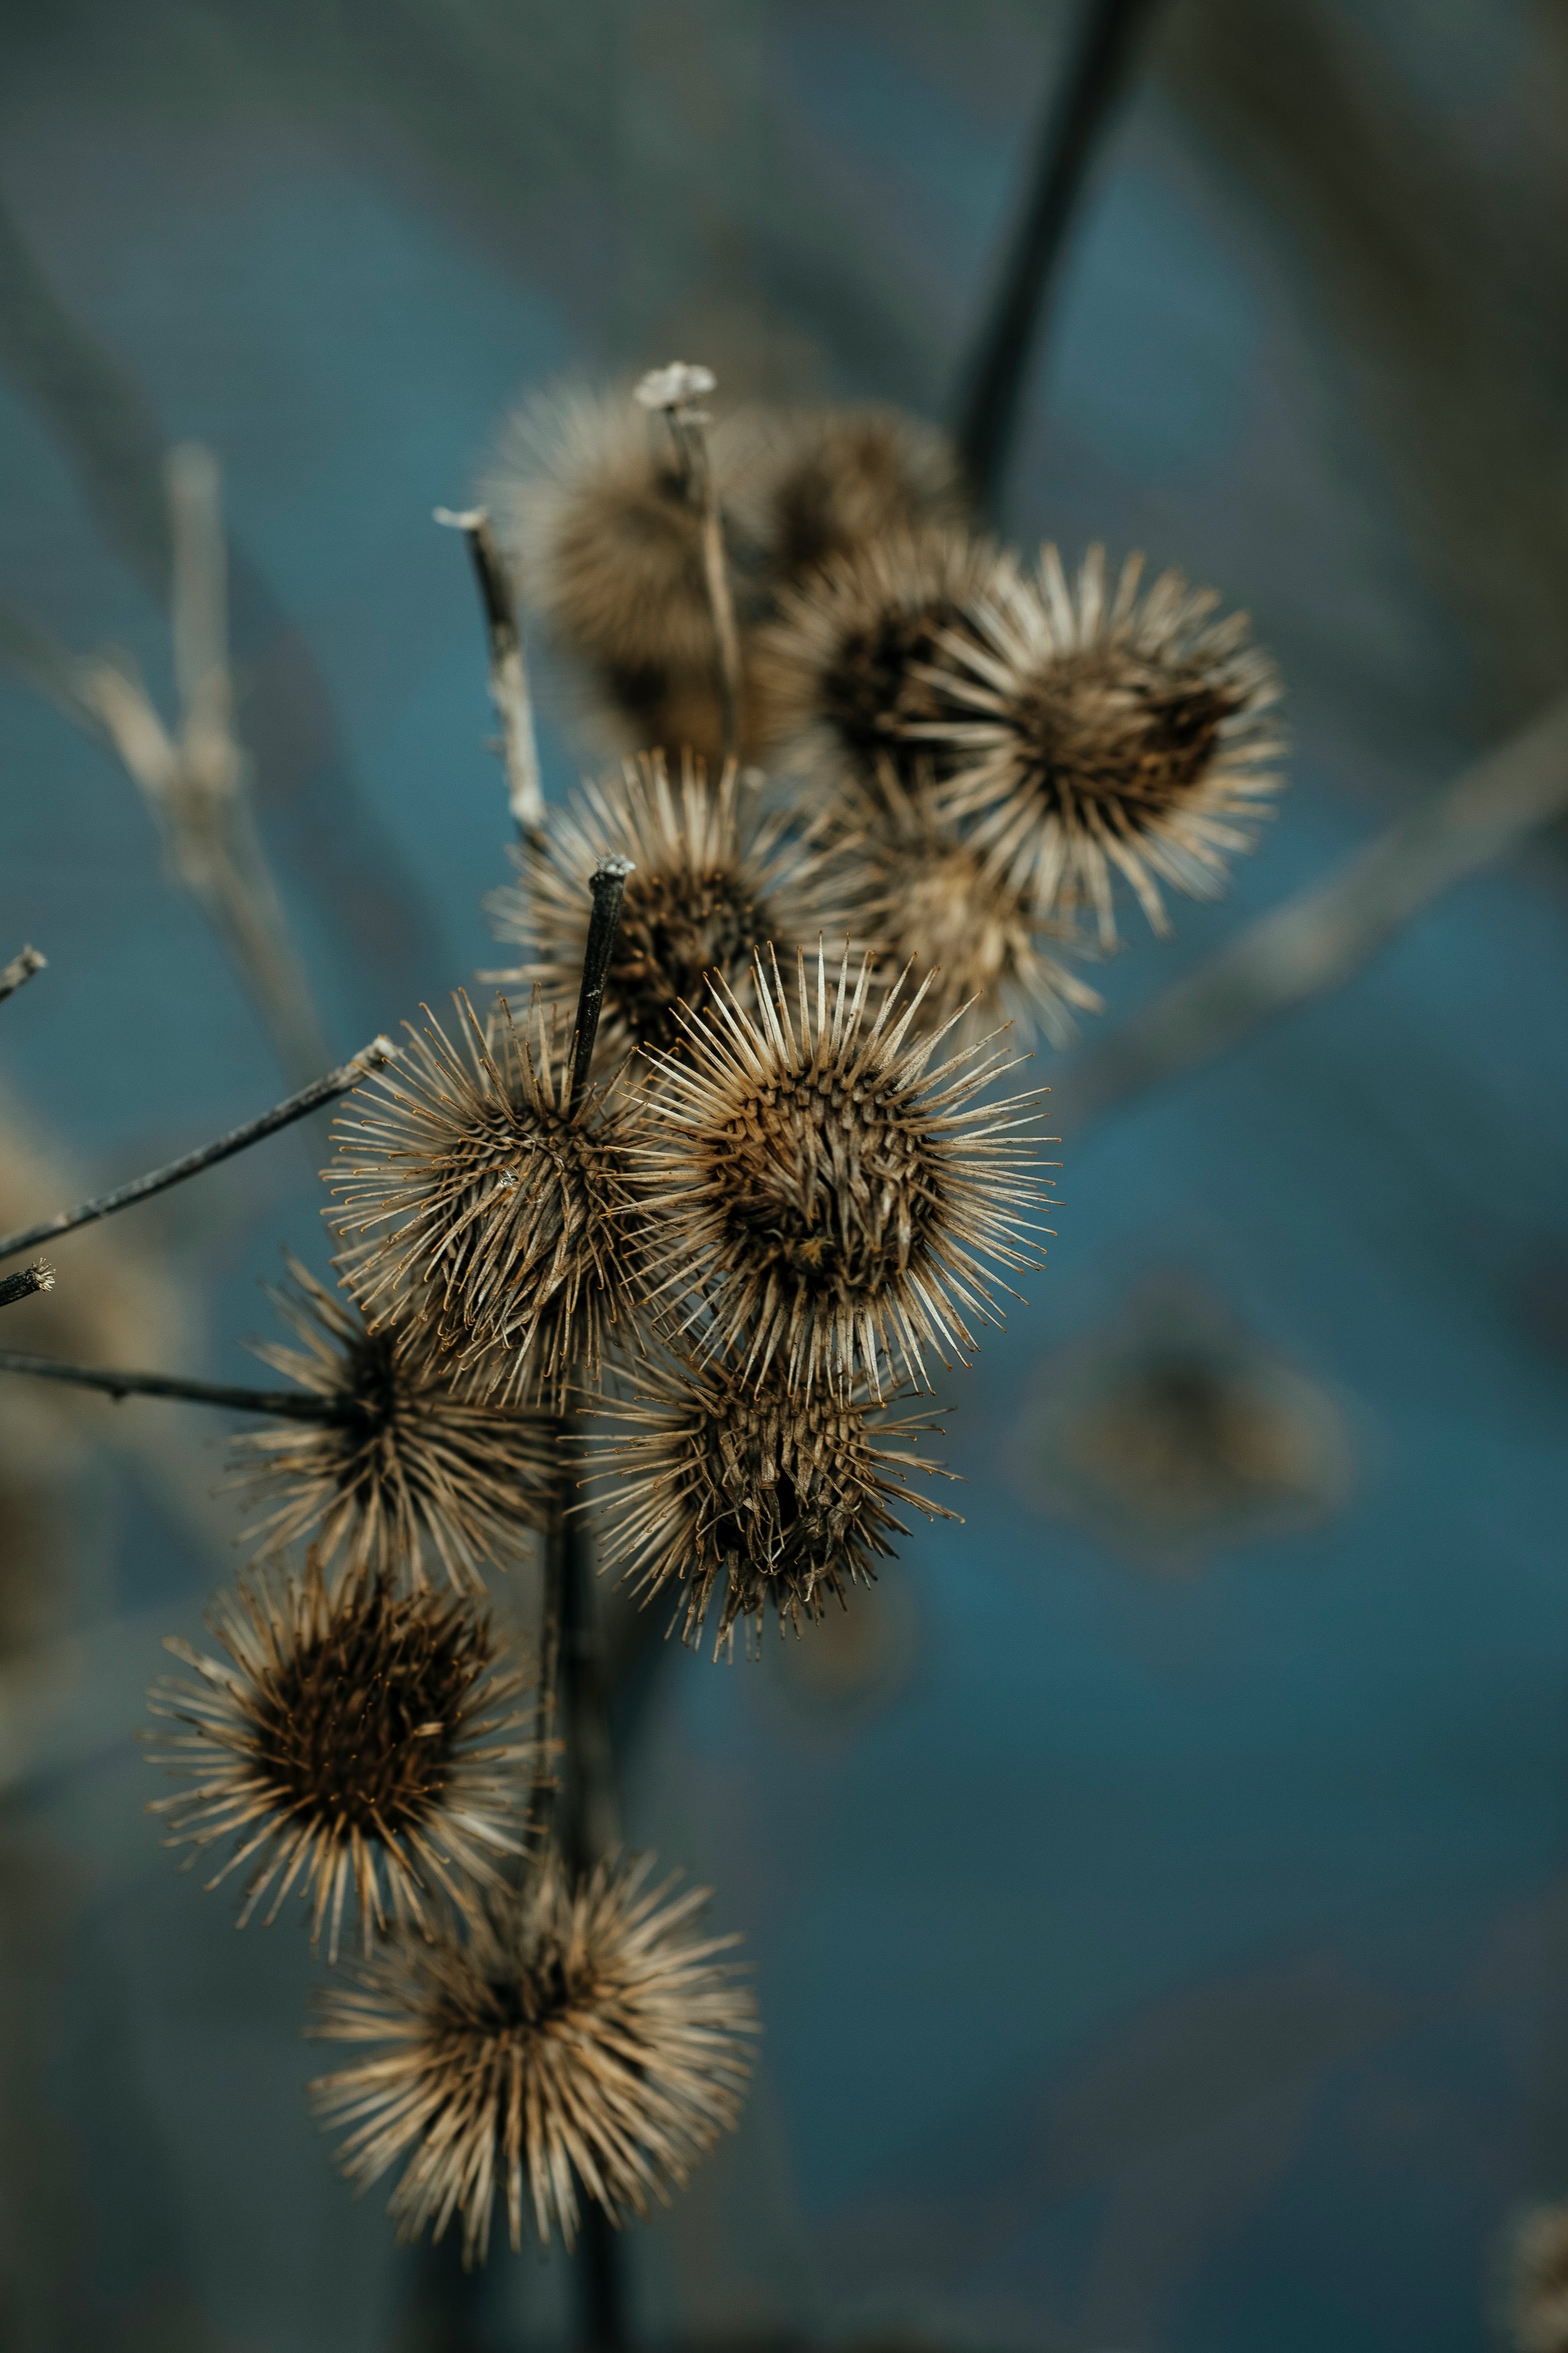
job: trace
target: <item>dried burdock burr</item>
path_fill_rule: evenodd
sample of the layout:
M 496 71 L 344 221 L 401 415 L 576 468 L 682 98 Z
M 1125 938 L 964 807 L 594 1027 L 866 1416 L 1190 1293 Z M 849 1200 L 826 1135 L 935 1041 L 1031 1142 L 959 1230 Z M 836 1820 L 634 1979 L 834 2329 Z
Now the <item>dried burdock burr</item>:
M 606 1862 L 574 1885 L 552 1857 L 523 1893 L 494 1898 L 466 1933 L 398 1936 L 321 1994 L 310 2032 L 321 2039 L 385 2046 L 374 2058 L 313 2084 L 311 2104 L 326 2125 L 351 2126 L 336 2155 L 345 2175 L 363 2187 L 407 2157 L 390 2205 L 405 2242 L 430 2227 L 436 2239 L 460 2215 L 465 2264 L 486 2257 L 496 2196 L 503 2197 L 511 2248 L 521 2250 L 527 2204 L 540 2239 L 574 2245 L 584 2198 L 598 2202 L 613 2222 L 662 2202 L 738 2116 L 749 2072 L 744 2038 L 756 2031 L 753 2001 L 734 1964 L 720 1958 L 740 1940 L 691 1935 L 706 1890 L 673 1894 L 674 1880 L 649 1887 L 652 1857 Z
M 908 538 L 964 523 L 966 502 L 955 453 L 942 432 L 892 407 L 868 406 L 773 413 L 739 420 L 731 504 L 739 537 L 746 542 L 765 588 L 799 586 L 821 566 L 889 538 Z
M 299 1576 L 254 1572 L 217 1600 L 210 1621 L 227 1658 L 205 1656 L 174 1637 L 164 1645 L 200 1678 L 195 1683 L 164 1677 L 148 1696 L 153 1712 L 186 1728 L 151 1737 L 150 1760 L 196 1784 L 150 1807 L 170 1828 L 170 1845 L 192 1844 L 197 1856 L 231 1847 L 209 1887 L 250 1863 L 239 1918 L 243 1926 L 270 1892 L 269 1923 L 294 1887 L 313 1905 L 312 1941 L 327 1927 L 330 1958 L 336 1960 L 345 1913 L 357 1912 L 364 1942 L 391 1923 L 426 1923 L 436 1890 L 471 1913 L 478 1887 L 500 1885 L 497 1858 L 521 1852 L 533 1743 L 512 1737 L 524 1718 L 511 1704 L 525 1687 L 525 1673 L 471 1599 L 453 1593 L 398 1593 L 388 1577 L 357 1573 L 330 1586 L 314 1561 Z
M 990 544 L 954 532 L 893 535 L 832 561 L 802 586 L 780 593 L 777 617 L 756 633 L 751 667 L 763 744 L 828 797 L 846 781 L 871 782 L 883 763 L 912 758 L 909 732 L 916 724 L 964 715 L 930 680 L 942 638 L 969 630 L 972 603 L 1004 562 Z
M 537 1411 L 476 1401 L 437 1343 L 422 1298 L 399 1295 L 370 1330 L 352 1295 L 333 1294 L 290 1258 L 288 1282 L 270 1294 L 302 1346 L 256 1343 L 255 1352 L 268 1366 L 339 1409 L 333 1419 L 266 1427 L 234 1440 L 234 1480 L 263 1514 L 246 1532 L 264 1557 L 308 1537 L 322 1566 L 404 1576 L 416 1588 L 444 1578 L 455 1588 L 483 1591 L 479 1563 L 509 1567 L 557 1509 L 560 1472 L 553 1425 Z
M 793 1008 L 775 962 L 758 960 L 754 1013 L 719 983 L 700 1015 L 687 1018 L 682 1057 L 663 1059 L 647 1095 L 650 1131 L 635 1155 L 648 1230 L 649 1293 L 655 1305 L 690 1333 L 700 1357 L 721 1357 L 753 1383 L 772 1375 L 809 1396 L 822 1385 L 847 1394 L 862 1379 L 880 1397 L 886 1373 L 929 1389 L 925 1350 L 950 1364 L 974 1345 L 967 1319 L 996 1322 L 995 1270 L 1037 1268 L 1039 1227 L 1030 1216 L 1049 1202 L 1038 1145 L 1039 1092 L 979 1104 L 973 1099 L 1018 1059 L 984 1043 L 938 1060 L 942 1033 L 917 1029 L 929 984 L 877 986 L 871 959 L 843 960 L 834 978 L 820 949 L 811 965 L 799 955 Z
M 1004 561 L 989 591 L 972 607 L 967 629 L 944 634 L 930 687 L 945 708 L 910 723 L 952 769 L 944 804 L 995 869 L 1026 892 L 1040 914 L 1093 910 L 1102 944 L 1114 943 L 1113 876 L 1124 878 L 1155 931 L 1166 930 L 1160 883 L 1196 897 L 1217 895 L 1228 856 L 1250 849 L 1260 801 L 1279 789 L 1280 776 L 1268 765 L 1284 748 L 1269 714 L 1279 691 L 1274 666 L 1248 639 L 1246 615 L 1214 620 L 1215 594 L 1191 591 L 1177 573 L 1167 573 L 1140 596 L 1142 558 L 1130 557 L 1111 588 L 1101 548 L 1092 548 L 1070 588 L 1054 547 L 1046 547 L 1037 580 Z
M 1568 2203 L 1539 2205 L 1524 2216 L 1515 2229 L 1507 2259 L 1506 2311 L 1514 2353 L 1568 2353 Z
M 844 1604 L 848 1586 L 875 1582 L 877 1560 L 893 1557 L 893 1536 L 910 1532 L 898 1510 L 910 1505 L 931 1518 L 957 1516 L 910 1487 L 910 1474 L 952 1476 L 920 1458 L 911 1440 L 939 1427 L 928 1418 L 886 1415 L 863 1394 L 843 1398 L 822 1387 L 808 1397 L 790 1390 L 775 1372 L 755 1384 L 727 1366 L 673 1357 L 639 1380 L 637 1402 L 606 1407 L 586 1443 L 600 1510 L 601 1563 L 647 1601 L 674 1587 L 685 1640 L 695 1648 L 714 1604 L 714 1656 L 731 1655 L 736 1622 L 746 1624 L 748 1647 L 755 1647 L 771 1608 L 784 1630 L 821 1618 L 828 1599 Z
M 547 1007 L 569 1009 L 576 997 L 587 940 L 590 879 L 603 857 L 619 853 L 633 860 L 605 988 L 598 1049 L 605 1068 L 617 1068 L 639 1046 L 668 1052 L 679 1042 L 678 1010 L 700 1000 L 705 974 L 716 973 L 746 996 L 755 950 L 772 941 L 789 950 L 822 933 L 844 936 L 843 916 L 828 908 L 828 870 L 821 850 L 784 813 L 763 816 L 731 765 L 710 787 L 701 763 L 687 754 L 673 779 L 662 754 L 627 762 L 620 777 L 584 786 L 573 808 L 555 818 L 543 837 L 513 850 L 521 881 L 494 893 L 487 904 L 500 935 L 522 946 L 529 960 L 519 969 L 486 975 L 490 981 L 532 984 Z
M 407 1282 L 427 1286 L 443 1343 L 477 1398 L 563 1409 L 569 1388 L 596 1385 L 611 1335 L 629 1346 L 633 1295 L 625 1261 L 626 1155 L 635 1116 L 629 1105 L 572 1079 L 572 1043 L 537 1006 L 526 1026 L 518 1026 L 503 998 L 484 1026 L 459 992 L 456 1042 L 429 1016 L 395 1068 L 355 1095 L 354 1115 L 337 1122 L 338 1156 L 326 1174 L 341 1206 L 328 1214 L 363 1257 L 356 1288 L 373 1326 L 394 1310 Z
M 912 963 L 917 974 L 931 976 L 924 1013 L 933 1026 L 960 1016 L 954 1041 L 967 1043 L 1011 1021 L 1026 1038 L 1037 1027 L 1058 1046 L 1073 1036 L 1075 1013 L 1100 1011 L 1102 1000 L 1063 960 L 1075 944 L 1066 926 L 1042 925 L 1027 895 L 994 868 L 955 822 L 941 815 L 928 779 L 916 768 L 911 790 L 884 756 L 870 787 L 850 785 L 841 799 L 837 821 L 849 834 L 837 859 L 842 930 L 870 943 L 899 970 Z M 1063 955 L 1048 954 L 1044 938 L 1063 948 Z

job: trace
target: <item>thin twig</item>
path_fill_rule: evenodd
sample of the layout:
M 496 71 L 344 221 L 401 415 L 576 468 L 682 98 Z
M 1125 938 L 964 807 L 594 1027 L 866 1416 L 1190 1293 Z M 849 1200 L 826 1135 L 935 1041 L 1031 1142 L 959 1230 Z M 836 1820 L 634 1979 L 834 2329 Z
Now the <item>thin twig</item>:
M 618 927 L 627 877 L 636 871 L 634 861 L 614 853 L 600 860 L 590 882 L 593 898 L 576 1017 L 570 1098 L 574 1103 L 587 1084 L 608 971 Z
M 1026 206 L 964 383 L 956 438 L 971 491 L 983 512 L 994 517 L 1006 472 L 1028 370 L 1037 352 L 1050 290 L 1094 148 L 1122 85 L 1137 32 L 1153 0 L 1084 0 L 1073 55 L 1043 121 Z
M 318 1396 L 307 1391 L 268 1391 L 157 1374 L 82 1366 L 23 1352 L 0 1350 L 0 1370 L 61 1381 L 102 1391 L 118 1400 L 132 1394 L 184 1400 L 275 1418 L 319 1423 L 335 1423 L 356 1419 L 363 1409 L 351 1396 Z
M 1325 883 L 1314 886 L 1269 913 L 1075 1063 L 1053 1092 L 1053 1111 L 1065 1128 L 1080 1129 L 1166 1079 L 1209 1060 L 1279 1014 L 1337 987 L 1414 916 L 1458 882 L 1492 864 L 1568 808 L 1568 696 L 1563 696 L 1536 722 L 1377 838 Z
M 18 955 L 0 970 L 0 1002 L 13 994 L 47 965 L 47 958 L 30 945 L 25 945 Z
M 349 1092 L 396 1057 L 397 1050 L 389 1039 L 380 1035 L 353 1059 L 256 1119 L 166 1166 L 78 1207 L 0 1240 L 0 1261 L 157 1194 L 243 1150 Z
M 741 686 L 740 646 L 724 543 L 721 510 L 707 438 L 710 417 L 698 405 L 702 396 L 716 388 L 712 372 L 703 366 L 677 362 L 644 375 L 634 393 L 639 406 L 664 414 L 674 444 L 684 492 L 700 512 L 705 586 L 714 630 L 716 682 L 720 712 L 722 754 L 726 764 L 738 757 Z
M 0 1307 L 16 1303 L 27 1297 L 54 1289 L 56 1279 L 55 1270 L 47 1261 L 39 1258 L 31 1267 L 13 1274 L 0 1278 Z
M 507 777 L 509 807 L 521 836 L 536 837 L 543 827 L 544 807 L 535 729 L 515 592 L 508 563 L 490 529 L 488 511 L 482 508 L 461 512 L 436 508 L 436 522 L 465 532 L 479 591 L 487 631 L 489 694 L 502 730 L 501 745 Z

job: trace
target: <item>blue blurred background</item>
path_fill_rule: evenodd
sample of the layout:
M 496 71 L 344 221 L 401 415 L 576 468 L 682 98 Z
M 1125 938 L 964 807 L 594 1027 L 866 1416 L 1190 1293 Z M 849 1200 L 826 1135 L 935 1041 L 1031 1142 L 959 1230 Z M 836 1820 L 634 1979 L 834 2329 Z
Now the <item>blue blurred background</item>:
M 1568 1642 L 1563 1424 L 1568 1374 L 1568 847 L 1552 834 L 1436 905 L 1341 990 L 1065 1141 L 1061 1236 L 1028 1303 L 943 1390 L 963 1522 L 920 1531 L 845 1630 L 752 1669 L 662 1656 L 626 1757 L 630 1831 L 716 1887 L 720 1925 L 746 1932 L 768 2032 L 747 2122 L 668 2216 L 629 2233 L 637 2328 L 649 2340 L 883 2339 L 1095 2353 L 1469 2353 L 1488 2340 L 1497 2241 L 1522 2200 L 1568 2189 Z M 883 399 L 948 415 L 1072 19 L 1061 0 L 9 0 L 0 16 L 0 593 L 73 651 L 122 646 L 172 708 L 159 464 L 184 439 L 217 453 L 233 543 L 234 643 L 263 834 L 333 1050 L 345 1054 L 495 960 L 479 899 L 505 876 L 506 818 L 464 550 L 430 510 L 466 501 L 510 405 L 552 377 L 705 359 L 729 398 Z M 1103 975 L 1107 1033 L 1266 909 L 1315 881 L 1549 700 L 1568 677 L 1568 12 L 1559 0 L 1168 0 L 1089 181 L 1006 492 L 1009 535 L 1143 548 L 1248 607 L 1289 683 L 1292 789 L 1227 899 L 1131 943 Z M 413 2259 L 395 2251 L 377 2193 L 353 2206 L 305 2115 L 298 2026 L 311 1965 L 294 1925 L 246 1933 L 159 1849 L 131 1735 L 166 1631 L 192 1634 L 233 1558 L 218 1433 L 192 1409 L 35 1395 L 6 1378 L 0 1453 L 0 2333 L 8 2348 L 251 2353 L 406 2346 Z M 16 671 L 0 679 L 0 955 L 33 939 L 50 968 L 0 1015 L 0 1223 L 18 1224 L 208 1136 L 286 1092 L 275 1053 L 117 763 Z M 284 1243 L 324 1271 L 318 1123 L 58 1249 L 59 1291 L 7 1319 L 6 1344 L 243 1380 Z M 1064 1397 L 1108 1393 L 1169 1326 L 1272 1406 L 1285 1471 L 1184 1517 L 1085 1461 Z M 483 2324 L 498 2347 L 562 2336 L 561 2268 L 531 2254 L 493 2263 Z M 569 684 L 543 672 L 551 792 L 577 771 Z

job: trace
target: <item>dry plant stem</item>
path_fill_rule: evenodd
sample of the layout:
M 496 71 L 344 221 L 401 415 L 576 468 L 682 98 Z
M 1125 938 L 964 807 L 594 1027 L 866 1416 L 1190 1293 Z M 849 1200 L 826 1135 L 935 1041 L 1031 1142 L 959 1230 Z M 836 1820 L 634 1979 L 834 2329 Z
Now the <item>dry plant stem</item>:
M 1060 89 L 1044 121 L 1025 210 L 969 371 L 956 432 L 961 459 L 976 504 L 986 515 L 994 515 L 1000 501 L 1027 374 L 1035 357 L 1050 288 L 1097 141 L 1123 83 L 1133 41 L 1152 0 L 1083 0 L 1079 28 Z
M 40 1259 L 30 1268 L 0 1279 L 0 1307 L 16 1303 L 25 1298 L 53 1289 L 56 1278 L 54 1270 L 47 1261 Z
M 1407 922 L 1452 886 L 1518 848 L 1533 831 L 1568 810 L 1568 696 L 1563 696 L 1534 723 L 1389 828 L 1330 879 L 1276 909 L 1076 1063 L 1057 1085 L 1054 1104 L 1066 1130 L 1081 1128 L 1161 1082 L 1211 1060 L 1271 1018 L 1338 987 Z
M 256 1119 L 172 1163 L 72 1209 L 0 1240 L 0 1261 L 157 1194 L 246 1149 L 360 1085 L 364 1078 L 395 1058 L 397 1050 L 389 1039 L 380 1035 L 353 1059 Z
M 590 881 L 593 902 L 575 1023 L 570 1100 L 575 1101 L 588 1082 L 607 976 L 615 946 L 627 877 L 636 871 L 633 861 L 620 855 L 611 855 L 601 860 Z
M 12 995 L 47 965 L 46 956 L 29 945 L 26 945 L 16 957 L 0 969 L 0 1002 Z
M 482 508 L 458 512 L 438 507 L 434 517 L 441 525 L 462 530 L 467 539 L 484 614 L 489 650 L 490 697 L 500 724 L 510 811 L 521 835 L 537 837 L 543 825 L 544 808 L 534 723 L 514 589 L 506 560 L 491 531 L 488 511 Z
M 311 1422 L 333 1421 L 353 1417 L 353 1405 L 294 1391 L 268 1391 L 150 1373 L 80 1366 L 24 1352 L 0 1350 L 0 1370 L 58 1380 L 102 1391 L 118 1401 L 133 1394 L 197 1402 L 275 1418 Z M 28 1290 L 49 1288 L 49 1283 L 29 1282 L 25 1275 L 0 1280 L 0 1306 L 26 1294 L 9 1286 L 26 1283 Z
M 704 579 L 713 623 L 722 754 L 726 763 L 738 756 L 741 668 L 739 640 L 723 539 L 722 518 L 702 420 L 688 408 L 667 411 L 689 493 L 700 512 Z

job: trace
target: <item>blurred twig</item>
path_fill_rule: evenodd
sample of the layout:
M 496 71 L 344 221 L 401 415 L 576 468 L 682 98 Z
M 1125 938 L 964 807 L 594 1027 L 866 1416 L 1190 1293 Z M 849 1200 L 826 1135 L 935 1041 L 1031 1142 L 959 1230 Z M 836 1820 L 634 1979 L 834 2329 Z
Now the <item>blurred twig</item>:
M 1048 296 L 1096 144 L 1123 84 L 1135 41 L 1153 0 L 1081 0 L 1081 16 L 1068 64 L 1044 115 L 1032 164 L 1030 185 L 996 290 L 966 369 L 956 435 L 960 455 L 976 505 L 991 517 L 999 506 L 1029 370 L 1037 356 Z
M 31 945 L 25 945 L 16 957 L 0 969 L 0 1002 L 7 998 L 47 965 L 47 958 Z
M 1080 1129 L 1163 1081 L 1209 1060 L 1279 1014 L 1338 987 L 1415 914 L 1456 883 L 1495 862 L 1568 807 L 1568 699 L 1565 694 L 1537 721 L 1373 841 L 1335 875 L 1276 909 L 1075 1063 L 1053 1094 L 1053 1112 L 1066 1128 Z
M 537 743 L 515 593 L 508 564 L 491 532 L 488 512 L 483 507 L 460 512 L 437 507 L 434 520 L 444 526 L 461 530 L 467 538 L 485 619 L 489 652 L 490 697 L 502 729 L 501 750 L 506 770 L 510 811 L 521 835 L 529 839 L 541 833 L 544 812 Z

